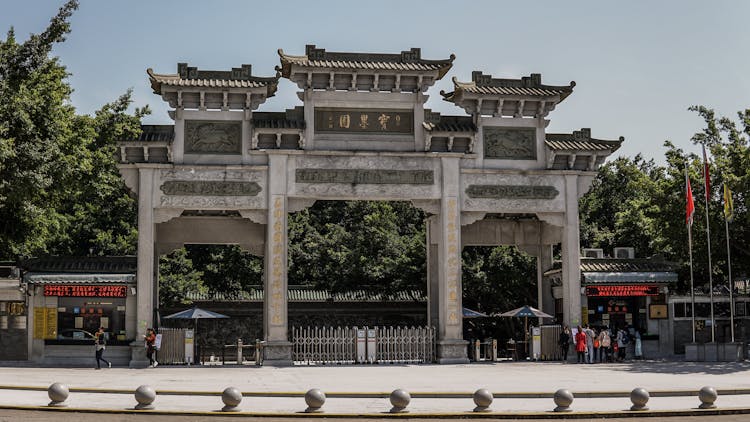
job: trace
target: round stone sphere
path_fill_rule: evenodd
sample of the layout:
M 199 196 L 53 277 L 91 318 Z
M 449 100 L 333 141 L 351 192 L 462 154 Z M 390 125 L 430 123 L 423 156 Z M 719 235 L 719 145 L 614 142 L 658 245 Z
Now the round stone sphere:
M 241 403 L 242 399 L 242 395 L 239 389 L 233 387 L 229 387 L 224 389 L 221 397 L 224 404 L 229 407 L 236 407 Z
M 409 405 L 411 398 L 410 393 L 402 389 L 395 389 L 390 395 L 390 401 L 393 407 L 402 409 L 407 407 Z
M 156 393 L 154 389 L 147 385 L 140 385 L 136 390 L 134 395 L 137 402 L 141 405 L 146 406 L 150 405 L 154 402 L 156 397 Z
M 319 389 L 314 388 L 309 390 L 305 393 L 304 399 L 308 407 L 313 409 L 317 409 L 321 408 L 324 404 L 326 400 L 326 396 L 324 392 Z
M 473 395 L 473 400 L 476 406 L 483 408 L 489 407 L 493 401 L 493 396 L 491 392 L 484 388 L 482 388 L 475 391 Z
M 569 390 L 565 389 L 558 389 L 554 394 L 553 398 L 554 402 L 558 407 L 565 408 L 569 407 L 572 403 L 574 399 L 573 394 Z
M 54 383 L 48 387 L 48 395 L 51 401 L 58 403 L 63 402 L 68 398 L 69 394 L 69 390 L 68 386 L 60 383 Z
M 713 405 L 716 400 L 717 400 L 718 394 L 715 388 L 709 386 L 705 386 L 700 389 L 698 396 L 702 404 L 709 405 Z
M 630 399 L 634 406 L 634 407 L 639 408 L 645 407 L 648 402 L 650 398 L 648 391 L 643 388 L 636 388 L 631 391 L 630 395 Z

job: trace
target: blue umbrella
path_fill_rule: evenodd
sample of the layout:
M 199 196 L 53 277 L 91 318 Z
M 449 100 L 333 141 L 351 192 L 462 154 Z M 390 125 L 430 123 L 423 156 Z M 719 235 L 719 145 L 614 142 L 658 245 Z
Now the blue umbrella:
M 528 341 L 528 317 L 547 318 L 553 318 L 553 316 L 547 314 L 542 311 L 527 305 L 526 305 L 519 308 L 506 312 L 500 314 L 497 316 L 506 317 L 524 317 L 524 337 L 525 341 Z
M 194 307 L 163 317 L 169 319 L 206 319 L 225 318 L 229 318 L 228 316 L 196 307 Z
M 468 308 L 462 308 L 463 318 L 474 318 L 487 317 L 489 316 L 485 314 Z

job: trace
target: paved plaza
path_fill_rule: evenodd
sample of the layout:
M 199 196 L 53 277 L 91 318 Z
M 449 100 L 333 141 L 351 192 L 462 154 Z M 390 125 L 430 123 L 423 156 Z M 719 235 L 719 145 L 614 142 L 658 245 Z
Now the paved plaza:
M 87 368 L 0 368 L 0 407 L 45 406 L 49 401 L 45 388 L 55 381 L 66 384 L 72 389 L 68 402 L 70 408 L 109 411 L 131 409 L 136 404 L 132 393 L 139 385 L 150 384 L 159 393 L 154 403 L 158 411 L 174 412 L 213 413 L 223 407 L 218 393 L 231 385 L 242 391 L 245 396 L 240 406 L 244 412 L 267 416 L 299 416 L 306 406 L 302 396 L 309 388 L 319 388 L 329 395 L 323 409 L 327 415 L 384 416 L 391 407 L 387 397 L 393 389 L 402 388 L 413 394 L 409 408 L 412 417 L 459 416 L 474 409 L 470 394 L 479 388 L 487 388 L 496 395 L 490 410 L 497 416 L 549 414 L 554 406 L 551 396 L 558 388 L 567 388 L 577 395 L 572 407 L 574 412 L 595 414 L 599 412 L 610 414 L 627 411 L 631 404 L 627 395 L 634 387 L 643 387 L 652 393 L 649 408 L 656 413 L 694 409 L 698 406 L 697 390 L 706 385 L 719 389 L 718 408 L 741 411 L 750 408 L 750 363 L 696 363 L 643 361 L 630 363 L 585 365 L 552 363 L 514 362 L 461 365 L 404 365 L 285 367 L 161 367 L 150 369 L 115 368 L 98 371 Z M 42 387 L 36 391 L 12 387 Z

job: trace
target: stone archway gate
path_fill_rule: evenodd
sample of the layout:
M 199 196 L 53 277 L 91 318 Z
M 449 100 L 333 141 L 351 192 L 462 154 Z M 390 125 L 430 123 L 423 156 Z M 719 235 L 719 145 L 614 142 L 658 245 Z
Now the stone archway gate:
M 291 364 L 287 314 L 287 215 L 321 200 L 407 200 L 428 213 L 428 266 L 430 322 L 437 328 L 439 363 L 466 362 L 466 343 L 462 338 L 461 247 L 468 245 L 515 244 L 538 257 L 539 306 L 553 313 L 550 286 L 541 286 L 541 272 L 551 264 L 550 245 L 562 244 L 565 324 L 580 322 L 580 307 L 578 198 L 585 193 L 599 165 L 623 142 L 593 139 L 588 128 L 568 134 L 546 134 L 547 115 L 572 92 L 575 83 L 561 86 L 544 85 L 538 73 L 518 79 L 500 79 L 475 71 L 467 83 L 453 77 L 453 92 L 440 92 L 444 100 L 465 109 L 466 116 L 444 116 L 424 108 L 428 88 L 446 75 L 455 59 L 426 60 L 417 47 L 397 54 L 329 52 L 308 44 L 303 55 L 293 56 L 279 50 L 280 64 L 274 77 L 253 77 L 250 64 L 226 71 L 206 71 L 180 63 L 175 74 L 147 73 L 154 92 L 169 104 L 174 125 L 145 126 L 141 138 L 120 143 L 120 169 L 128 187 L 138 195 L 138 309 L 131 327 L 140 336 L 152 323 L 157 300 L 157 256 L 187 243 L 234 243 L 264 258 L 264 308 L 265 364 Z M 275 93 L 282 77 L 296 85 L 303 105 L 283 112 L 257 112 L 258 106 Z M 133 367 L 144 364 L 143 347 L 133 347 Z

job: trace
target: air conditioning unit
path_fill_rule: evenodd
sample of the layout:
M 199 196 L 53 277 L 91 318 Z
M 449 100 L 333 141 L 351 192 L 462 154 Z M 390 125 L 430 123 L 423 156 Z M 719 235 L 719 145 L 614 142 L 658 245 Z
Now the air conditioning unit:
M 595 248 L 583 248 L 582 253 L 583 257 L 588 258 L 603 258 L 604 256 L 603 249 Z
M 614 257 L 618 259 L 631 259 L 635 258 L 634 248 L 632 247 L 618 247 L 614 248 Z

